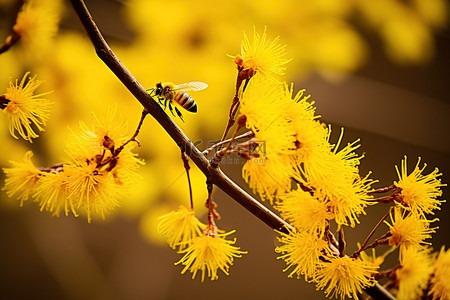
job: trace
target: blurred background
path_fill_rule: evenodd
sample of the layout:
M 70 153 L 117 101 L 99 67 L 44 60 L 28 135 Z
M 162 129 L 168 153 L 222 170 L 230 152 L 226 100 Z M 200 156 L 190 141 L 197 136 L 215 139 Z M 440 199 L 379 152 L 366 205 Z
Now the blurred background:
M 193 95 L 199 107 L 198 115 L 184 113 L 185 123 L 175 120 L 200 149 L 205 149 L 221 137 L 234 91 L 236 71 L 233 59 L 226 56 L 239 54 L 243 32 L 252 37 L 253 25 L 260 34 L 267 25 L 267 36 L 272 39 L 279 36 L 281 44 L 286 44 L 289 58 L 286 81 L 295 83 L 296 90 L 305 88 L 315 102 L 322 121 L 333 126 L 332 142 L 336 140 L 341 127 L 345 127 L 344 144 L 360 138 L 362 146 L 357 153 L 366 155 L 361 164 L 361 175 L 371 171 L 380 182 L 377 187 L 389 186 L 397 178 L 394 166 L 407 154 L 411 171 L 419 156 L 428 164 L 425 174 L 437 167 L 443 173 L 442 180 L 447 184 L 450 172 L 450 99 L 448 91 L 450 71 L 449 3 L 445 0 L 394 0 L 234 1 L 122 1 L 88 0 L 86 4 L 104 35 L 119 58 L 143 86 L 150 88 L 157 82 L 175 82 L 202 81 L 208 83 L 208 89 Z M 95 220 L 89 225 L 84 217 L 52 217 L 33 203 L 26 203 L 21 209 L 17 200 L 8 198 L 3 190 L 0 195 L 0 299 L 7 299 L 231 299 L 281 299 L 296 297 L 306 299 L 325 299 L 324 295 L 302 279 L 290 279 L 281 271 L 286 267 L 273 250 L 277 243 L 274 232 L 218 189 L 213 193 L 223 219 L 217 225 L 224 230 L 236 229 L 237 245 L 250 253 L 234 261 L 229 277 L 219 273 L 219 280 L 200 282 L 200 278 L 192 280 L 189 274 L 181 275 L 182 267 L 172 265 L 182 257 L 167 246 L 155 229 L 157 217 L 189 201 L 184 170 L 177 147 L 155 121 L 147 117 L 139 136 L 142 145 L 137 151 L 147 164 L 139 170 L 142 177 L 116 212 L 105 220 Z M 5 115 L 0 116 L 1 167 L 10 167 L 9 160 L 21 161 L 27 149 L 33 150 L 35 165 L 47 166 L 68 160 L 64 150 L 69 127 L 77 130 L 79 121 L 90 122 L 92 111 L 100 112 L 112 105 L 117 105 L 129 121 L 130 135 L 139 121 L 141 106 L 97 57 L 69 2 L 59 2 L 58 12 L 61 16 L 59 33 L 43 53 L 31 53 L 19 43 L 0 57 L 0 95 L 11 81 L 21 77 L 29 70 L 45 81 L 39 91 L 55 90 L 50 97 L 55 103 L 46 129 L 33 144 L 14 139 L 9 135 Z M 388 206 L 378 205 L 367 209 L 367 215 L 360 218 L 361 225 L 346 232 L 349 253 L 356 249 L 356 242 L 363 240 L 385 212 Z M 0 0 L 0 39 L 10 34 L 22 1 Z M 432 241 L 435 250 L 448 243 L 450 206 L 445 202 L 435 216 L 441 219 Z M 206 198 L 205 179 L 191 162 L 194 194 L 199 218 Z M 234 162 L 221 166 L 239 185 L 248 190 L 240 175 L 242 162 Z M 448 197 L 448 188 L 444 188 L 443 200 Z

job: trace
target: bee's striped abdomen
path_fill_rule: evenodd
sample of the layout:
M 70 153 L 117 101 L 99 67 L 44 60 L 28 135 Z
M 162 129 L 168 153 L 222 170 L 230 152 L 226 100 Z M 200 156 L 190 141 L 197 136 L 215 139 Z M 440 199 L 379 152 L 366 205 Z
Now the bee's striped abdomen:
M 194 113 L 197 112 L 197 105 L 193 98 L 187 93 L 183 91 L 178 91 L 175 95 L 173 99 L 176 102 L 180 105 L 186 110 Z

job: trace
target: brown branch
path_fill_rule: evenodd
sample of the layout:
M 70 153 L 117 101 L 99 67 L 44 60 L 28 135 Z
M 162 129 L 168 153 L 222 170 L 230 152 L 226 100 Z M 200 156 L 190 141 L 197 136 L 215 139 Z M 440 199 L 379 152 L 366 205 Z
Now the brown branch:
M 21 36 L 15 32 L 14 33 L 7 37 L 5 42 L 1 45 L 0 46 L 0 54 L 1 54 L 5 52 L 11 48 L 20 38 Z
M 93 45 L 98 56 L 103 61 L 157 122 L 161 125 L 179 147 L 184 150 L 191 159 L 204 174 L 208 178 L 208 182 L 217 186 L 229 196 L 270 227 L 278 231 L 289 234 L 289 229 L 293 230 L 291 226 L 256 200 L 231 180 L 218 168 L 211 167 L 205 157 L 173 121 L 152 98 L 120 61 L 106 42 L 90 14 L 83 0 L 70 0 Z M 378 284 L 364 290 L 375 299 L 395 299 L 391 294 Z

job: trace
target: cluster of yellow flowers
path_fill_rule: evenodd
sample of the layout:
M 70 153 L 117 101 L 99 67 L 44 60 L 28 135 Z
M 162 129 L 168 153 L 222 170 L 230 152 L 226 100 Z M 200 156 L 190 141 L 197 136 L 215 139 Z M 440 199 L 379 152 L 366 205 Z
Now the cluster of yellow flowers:
M 245 116 L 246 126 L 255 134 L 251 141 L 258 143 L 257 154 L 250 157 L 242 168 L 242 175 L 254 192 L 258 193 L 263 200 L 268 200 L 293 227 L 288 234 L 282 232 L 279 241 L 283 244 L 275 249 L 287 265 L 285 271 L 291 269 L 289 276 L 304 277 L 307 281 L 316 283 L 317 289 L 324 289 L 328 297 L 338 296 L 342 299 L 348 297 L 357 299 L 364 289 L 376 283 L 375 276 L 385 256 L 370 260 L 360 252 L 383 243 L 399 248 L 400 267 L 395 271 L 393 291 L 397 293 L 399 299 L 414 299 L 420 296 L 430 278 L 434 280 L 430 292 L 434 299 L 448 296 L 448 283 L 432 275 L 432 267 L 440 268 L 425 241 L 435 232 L 426 216 L 436 210 L 443 201 L 436 198 L 442 195 L 440 188 L 445 185 L 437 178 L 441 175 L 437 169 L 427 175 L 423 174 L 425 167 L 419 168 L 420 158 L 412 173 L 408 175 L 406 159 L 402 162 L 401 170 L 396 169 L 400 180 L 384 191 L 394 190 L 390 196 L 374 199 L 374 194 L 379 193 L 371 187 L 377 181 L 369 178 L 370 174 L 359 176 L 359 164 L 363 157 L 354 152 L 359 148 L 358 140 L 340 149 L 342 132 L 336 145 L 330 143 L 331 128 L 323 124 L 315 113 L 314 104 L 302 89 L 295 94 L 293 86 L 278 81 L 277 76 L 282 75 L 287 61 L 285 47 L 278 44 L 278 39 L 269 40 L 264 32 L 261 36 L 255 32 L 252 44 L 245 35 L 240 54 L 235 59 L 239 72 L 247 81 L 240 95 L 240 118 Z M 346 257 L 343 234 L 344 225 L 354 227 L 359 223 L 359 216 L 366 213 L 364 208 L 380 202 L 389 202 L 395 205 L 391 212 L 391 224 L 385 221 L 389 228 L 388 232 L 369 246 L 365 245 L 353 255 Z M 330 231 L 330 224 L 333 220 L 338 226 L 339 242 Z M 448 254 L 442 249 L 442 257 Z
M 188 270 L 193 274 L 191 278 L 195 278 L 198 271 L 202 272 L 201 280 L 204 281 L 206 273 L 211 280 L 219 279 L 217 273 L 220 268 L 227 276 L 230 264 L 231 265 L 235 257 L 240 257 L 247 252 L 233 245 L 236 240 L 231 241 L 224 238 L 227 236 L 234 233 L 234 230 L 227 233 L 219 233 L 215 224 L 210 219 L 208 225 L 201 222 L 196 218 L 193 209 L 188 209 L 181 205 L 178 210 L 164 215 L 159 218 L 158 231 L 165 236 L 170 247 L 174 249 L 178 248 L 178 252 L 185 255 L 175 264 L 181 264 L 185 266 L 181 273 L 183 274 Z
M 66 151 L 71 158 L 71 162 L 43 168 L 36 167 L 31 160 L 33 154 L 31 150 L 25 154 L 23 162 L 11 161 L 12 167 L 3 169 L 6 176 L 4 189 L 10 197 L 14 196 L 19 199 L 22 207 L 24 201 L 32 198 L 34 202 L 38 202 L 41 209 L 49 211 L 54 215 L 59 216 L 62 209 L 67 216 L 71 212 L 77 217 L 80 210 L 86 213 L 88 221 L 97 216 L 103 218 L 119 205 L 119 201 L 131 184 L 135 182 L 138 176 L 135 170 L 144 163 L 131 151 L 134 145 L 128 138 L 128 128 L 126 120 L 117 115 L 116 109 L 110 109 L 103 117 L 97 117 L 94 113 L 94 122 L 90 127 L 80 121 L 80 132 L 71 131 L 69 140 L 66 144 Z

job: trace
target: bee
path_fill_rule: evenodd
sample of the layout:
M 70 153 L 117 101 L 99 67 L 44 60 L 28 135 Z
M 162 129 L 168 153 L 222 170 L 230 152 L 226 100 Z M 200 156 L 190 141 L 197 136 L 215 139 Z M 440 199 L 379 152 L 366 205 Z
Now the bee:
M 175 105 L 172 109 L 172 102 L 174 102 L 188 111 L 193 113 L 197 113 L 197 105 L 195 101 L 186 91 L 199 91 L 204 89 L 208 87 L 206 83 L 195 81 L 175 85 L 175 84 L 169 82 L 167 83 L 157 83 L 155 88 L 149 89 L 151 97 L 153 93 L 157 97 L 160 104 L 164 106 L 164 110 L 168 106 L 173 116 L 174 115 L 173 109 L 184 123 L 182 115 L 180 111 Z

